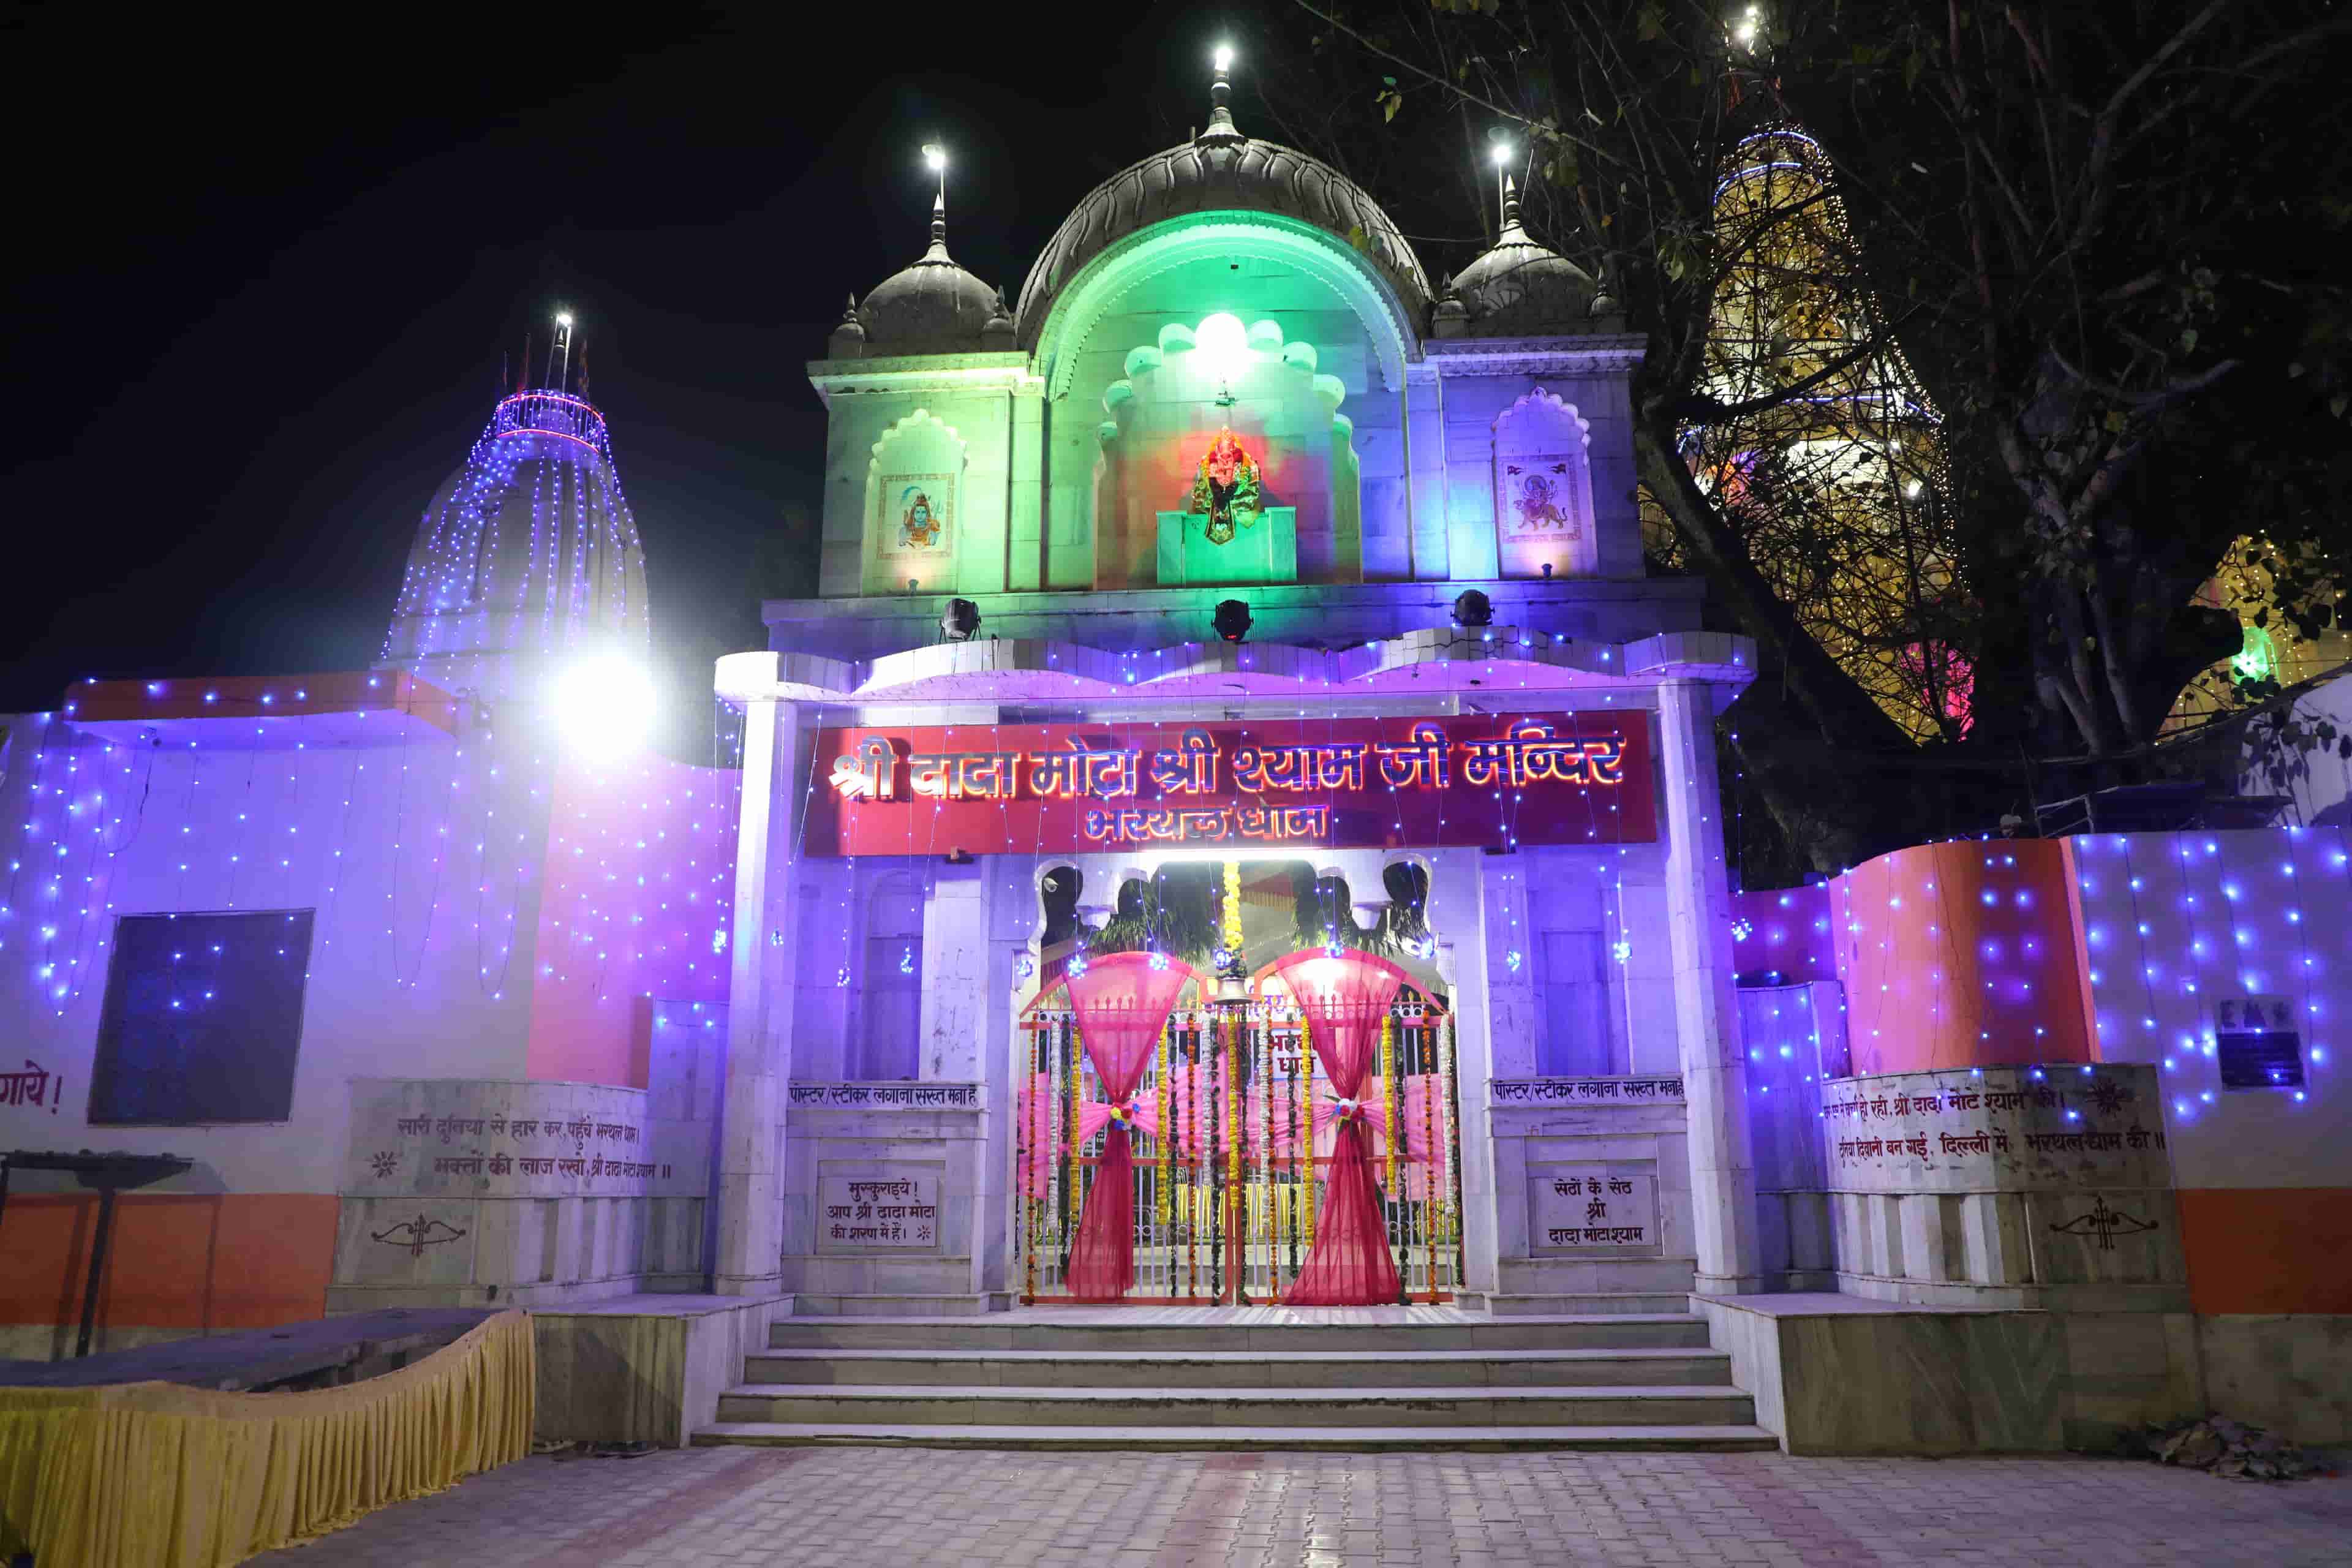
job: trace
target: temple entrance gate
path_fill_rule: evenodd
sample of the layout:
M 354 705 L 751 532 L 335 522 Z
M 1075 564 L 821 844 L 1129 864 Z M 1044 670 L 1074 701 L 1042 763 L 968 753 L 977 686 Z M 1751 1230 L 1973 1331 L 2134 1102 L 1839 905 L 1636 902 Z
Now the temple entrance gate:
M 1451 1301 L 1465 1278 L 1458 1069 L 1453 1016 L 1391 963 L 1334 945 L 1286 954 L 1243 982 L 1204 974 L 1162 953 L 1126 952 L 1072 963 L 1041 987 L 1020 1016 L 1013 1233 L 1018 1291 L 1023 1303 L 1261 1304 L 1297 1300 L 1321 1305 Z

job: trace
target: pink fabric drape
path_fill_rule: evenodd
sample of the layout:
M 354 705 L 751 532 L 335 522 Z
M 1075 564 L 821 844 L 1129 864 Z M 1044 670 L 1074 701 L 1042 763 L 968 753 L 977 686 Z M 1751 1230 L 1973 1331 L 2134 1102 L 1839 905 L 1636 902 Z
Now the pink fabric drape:
M 1020 1115 L 1026 1122 L 1025 1162 L 1019 1174 L 1021 1194 L 1041 1199 L 1050 1193 L 1053 1174 L 1061 1152 L 1062 1129 L 1056 1117 L 1055 1074 L 1034 1074 L 1032 1086 L 1020 1091 Z M 1208 1075 L 1204 1065 L 1173 1063 L 1169 1075 L 1170 1142 L 1188 1158 L 1198 1158 L 1209 1142 Z M 1157 1087 L 1141 1089 L 1132 1097 L 1135 1131 L 1158 1138 L 1160 1091 Z M 1083 1143 L 1113 1120 L 1114 1108 L 1108 1100 L 1082 1100 L 1078 1110 L 1079 1142 Z
M 1189 966 L 1170 958 L 1156 969 L 1150 954 L 1132 952 L 1097 957 L 1066 982 L 1080 1039 L 1107 1100 L 1080 1106 L 1080 1139 L 1108 1123 L 1093 1184 L 1085 1197 L 1066 1276 L 1070 1295 L 1080 1301 L 1114 1301 L 1134 1283 L 1134 1199 L 1129 1110 L 1137 1126 L 1156 1127 L 1156 1109 L 1149 1121 L 1136 1091 L 1183 984 L 1198 977 Z
M 1356 1305 L 1394 1302 L 1402 1287 L 1389 1250 L 1373 1166 L 1367 1117 L 1379 1107 L 1366 1107 L 1363 1113 L 1338 1120 L 1313 1243 L 1302 1271 L 1281 1300 L 1287 1305 Z M 1398 966 L 1363 953 L 1291 953 L 1275 965 L 1300 1010 L 1313 1048 L 1338 1099 L 1351 1101 L 1360 1100 L 1378 1049 L 1381 1022 L 1407 975 Z M 1318 1133 L 1338 1108 L 1318 1105 L 1315 1112 Z

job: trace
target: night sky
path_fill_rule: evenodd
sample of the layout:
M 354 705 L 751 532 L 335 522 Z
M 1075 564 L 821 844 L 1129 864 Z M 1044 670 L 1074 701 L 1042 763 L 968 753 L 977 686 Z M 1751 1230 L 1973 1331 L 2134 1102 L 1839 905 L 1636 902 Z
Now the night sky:
M 0 504 L 21 568 L 0 576 L 0 712 L 51 708 L 78 677 L 291 673 L 364 667 L 375 658 L 424 505 L 483 427 L 506 355 L 562 305 L 572 309 L 648 558 L 656 640 L 675 674 L 707 692 L 709 658 L 761 643 L 752 565 L 762 539 L 813 508 L 822 478 L 823 412 L 803 374 L 845 303 L 921 253 L 930 196 L 918 147 L 933 135 L 950 145 L 950 248 L 960 262 L 1016 300 L 1027 261 L 1090 185 L 1205 119 L 1208 47 L 1223 33 L 1249 49 L 1274 11 L 1169 5 L 1120 14 L 1114 31 L 1078 37 L 1044 12 L 900 7 L 476 7 L 438 21 L 425 8 L 316 15 L 316 29 L 221 24 L 222 11 L 33 10 L 0 35 L 12 66 L 7 330 L 15 414 L 0 458 Z M 1259 96 L 1244 64 L 1235 110 L 1248 130 Z

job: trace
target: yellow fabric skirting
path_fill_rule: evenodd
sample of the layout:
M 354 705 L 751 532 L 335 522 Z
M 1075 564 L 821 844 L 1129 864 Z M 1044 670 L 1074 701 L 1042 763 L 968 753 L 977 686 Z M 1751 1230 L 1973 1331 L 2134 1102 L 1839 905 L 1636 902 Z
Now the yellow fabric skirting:
M 155 1381 L 72 1389 L 0 1387 L 0 1556 L 31 1551 L 39 1568 L 226 1568 L 255 1554 L 334 1531 L 383 1506 L 446 1489 L 465 1476 L 521 1458 L 530 1451 L 535 1392 L 535 1343 L 529 1315 L 508 1310 L 404 1369 L 341 1387 L 297 1393 L 216 1394 Z

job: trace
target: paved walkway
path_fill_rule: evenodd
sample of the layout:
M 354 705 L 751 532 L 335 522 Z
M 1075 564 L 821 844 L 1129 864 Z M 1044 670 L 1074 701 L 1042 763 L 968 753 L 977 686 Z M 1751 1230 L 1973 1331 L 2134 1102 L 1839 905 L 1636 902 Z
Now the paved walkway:
M 385 1510 L 320 1542 L 252 1560 L 269 1568 L 733 1568 L 769 1564 L 876 1565 L 1053 1564 L 1079 1568 L 1403 1568 L 1407 1565 L 1699 1564 L 2102 1565 L 2281 1568 L 2352 1564 L 2352 1479 L 2253 1486 L 2138 1463 L 2079 1459 L 1800 1459 L 1768 1454 L 1152 1455 L 847 1448 L 668 1450 L 635 1459 L 528 1459 L 438 1495 Z

